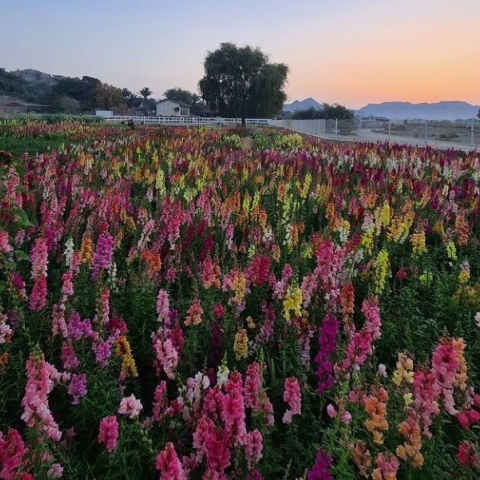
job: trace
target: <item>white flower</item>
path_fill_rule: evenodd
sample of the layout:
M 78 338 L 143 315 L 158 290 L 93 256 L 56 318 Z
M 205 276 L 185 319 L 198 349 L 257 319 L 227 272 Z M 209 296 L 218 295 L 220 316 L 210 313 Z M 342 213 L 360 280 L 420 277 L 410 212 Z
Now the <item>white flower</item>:
M 224 384 L 225 384 L 228 379 L 229 374 L 230 372 L 227 366 L 222 364 L 219 368 L 217 374 L 217 383 L 218 383 L 220 387 Z
M 378 367 L 378 375 L 381 377 L 386 377 L 387 375 L 386 370 L 386 366 L 383 364 L 379 364 Z

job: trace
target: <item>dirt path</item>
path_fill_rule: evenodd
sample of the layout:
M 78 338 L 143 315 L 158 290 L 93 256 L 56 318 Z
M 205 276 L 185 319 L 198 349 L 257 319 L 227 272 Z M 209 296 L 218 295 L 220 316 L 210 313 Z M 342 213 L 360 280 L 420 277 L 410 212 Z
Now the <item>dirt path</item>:
M 243 150 L 246 151 L 250 151 L 253 149 L 254 143 L 253 138 L 249 136 L 247 137 L 243 137 Z

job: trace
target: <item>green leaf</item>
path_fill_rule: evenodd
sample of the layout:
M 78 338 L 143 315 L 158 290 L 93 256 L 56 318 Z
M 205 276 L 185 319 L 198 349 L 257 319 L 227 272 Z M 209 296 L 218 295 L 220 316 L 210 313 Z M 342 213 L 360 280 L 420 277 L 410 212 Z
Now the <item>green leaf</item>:
M 22 250 L 15 250 L 14 252 L 16 260 L 29 260 L 29 257 L 27 253 Z

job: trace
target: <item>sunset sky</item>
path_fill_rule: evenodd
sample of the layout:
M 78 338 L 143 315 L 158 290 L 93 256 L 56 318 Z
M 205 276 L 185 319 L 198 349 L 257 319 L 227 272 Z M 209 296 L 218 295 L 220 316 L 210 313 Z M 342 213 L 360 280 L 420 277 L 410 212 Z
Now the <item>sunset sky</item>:
M 312 97 L 319 102 L 336 103 L 355 109 L 367 104 L 387 101 L 432 102 L 443 100 L 461 100 L 480 105 L 480 0 L 167 0 L 0 0 L 0 67 L 10 70 L 31 68 L 54 74 L 76 77 L 88 75 L 114 85 L 136 91 L 146 86 L 153 90 L 153 98 L 160 98 L 166 89 L 179 87 L 196 92 L 198 80 L 203 76 L 203 60 L 207 52 L 215 49 L 223 42 L 259 47 L 270 56 L 272 62 L 286 63 L 290 69 L 287 88 L 288 102 Z

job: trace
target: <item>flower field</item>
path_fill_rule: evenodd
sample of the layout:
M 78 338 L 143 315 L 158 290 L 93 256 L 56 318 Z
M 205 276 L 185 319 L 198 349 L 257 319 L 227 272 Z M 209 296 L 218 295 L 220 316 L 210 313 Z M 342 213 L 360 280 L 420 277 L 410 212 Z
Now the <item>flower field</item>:
M 4 138 L 10 149 L 0 153 L 0 479 L 279 479 L 475 479 L 480 475 L 480 155 L 379 144 L 335 145 L 269 129 L 254 133 L 252 149 L 243 150 L 240 130 L 193 128 L 127 128 L 70 121 L 52 125 L 25 122 L 0 124 L 0 151 Z M 48 142 L 55 146 L 37 154 L 34 146 Z M 30 145 L 28 154 L 21 154 L 22 144 Z

